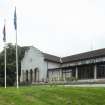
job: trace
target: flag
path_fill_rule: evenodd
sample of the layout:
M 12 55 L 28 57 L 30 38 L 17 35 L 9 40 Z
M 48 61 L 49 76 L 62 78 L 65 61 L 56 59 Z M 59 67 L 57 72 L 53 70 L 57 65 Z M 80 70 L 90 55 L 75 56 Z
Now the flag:
M 16 12 L 16 8 L 15 6 L 14 17 L 14 25 L 15 31 L 17 28 L 17 19 Z
M 6 40 L 6 33 L 5 24 L 3 30 L 3 36 L 4 34 L 3 39 L 4 43 Z

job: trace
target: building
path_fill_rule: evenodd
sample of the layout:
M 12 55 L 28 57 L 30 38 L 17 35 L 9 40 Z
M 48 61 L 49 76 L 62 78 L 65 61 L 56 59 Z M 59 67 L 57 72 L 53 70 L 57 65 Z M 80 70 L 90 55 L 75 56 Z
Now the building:
M 31 45 L 28 49 L 28 50 L 25 51 L 25 54 L 23 60 L 21 62 L 21 76 L 20 81 L 23 82 L 33 82 L 31 83 L 38 82 L 45 82 L 48 78 L 48 74 L 49 76 L 48 71 L 48 69 L 59 68 L 60 66 L 60 58 L 55 56 L 44 53 L 40 51 L 36 48 L 32 46 Z
M 40 51 L 36 48 L 32 46 L 30 46 L 28 50 L 25 51 L 25 54 L 23 59 L 21 62 L 21 76 L 20 81 L 23 82 L 28 82 L 32 83 L 41 82 L 58 82 L 73 81 L 73 80 L 77 82 L 78 81 L 87 81 L 91 82 L 98 81 L 105 81 L 105 49 L 101 49 L 88 52 L 83 53 L 70 56 L 64 57 L 61 58 L 56 56 L 44 53 Z

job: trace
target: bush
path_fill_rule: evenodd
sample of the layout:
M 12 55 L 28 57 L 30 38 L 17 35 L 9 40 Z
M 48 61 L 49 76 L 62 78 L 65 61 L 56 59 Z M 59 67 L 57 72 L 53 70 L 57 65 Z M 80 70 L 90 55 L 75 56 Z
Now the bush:
M 76 78 L 72 76 L 73 77 L 67 77 L 65 78 L 67 82 L 78 80 Z

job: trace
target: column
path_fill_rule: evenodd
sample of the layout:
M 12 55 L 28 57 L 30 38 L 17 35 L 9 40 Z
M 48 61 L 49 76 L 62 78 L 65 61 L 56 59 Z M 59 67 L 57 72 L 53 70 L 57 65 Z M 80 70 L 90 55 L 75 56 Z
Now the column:
M 21 70 L 20 82 L 24 82 L 23 74 L 23 70 Z
M 24 79 L 24 74 L 25 76 L 24 71 L 23 69 L 21 73 L 23 74 L 21 74 L 22 78 L 22 82 L 26 81 Z
M 38 70 L 37 68 L 36 75 L 36 82 L 38 82 Z
M 26 82 L 26 69 L 24 72 L 24 82 Z
M 59 81 L 62 81 L 62 69 L 60 69 L 59 72 Z
M 94 68 L 94 79 L 97 79 L 97 65 L 95 63 Z
M 32 70 L 33 71 L 32 74 L 33 72 L 32 76 L 33 78 L 32 79 L 33 84 L 34 82 L 35 77 L 34 73 L 35 75 L 34 70 Z
M 60 81 L 61 75 L 61 70 L 59 69 L 58 73 L 59 77 L 58 75 L 58 81 Z
M 30 82 L 30 70 L 28 70 L 28 82 Z
M 49 79 L 48 77 L 49 82 L 51 82 L 51 78 L 52 72 L 50 71 L 48 71 Z
M 78 68 L 76 66 L 76 76 L 75 74 L 77 80 L 78 78 Z

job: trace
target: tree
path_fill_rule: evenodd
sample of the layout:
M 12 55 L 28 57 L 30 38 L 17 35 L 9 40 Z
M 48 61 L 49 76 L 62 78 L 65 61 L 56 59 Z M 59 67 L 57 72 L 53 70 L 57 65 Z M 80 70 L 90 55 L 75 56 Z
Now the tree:
M 10 86 L 14 85 L 14 84 L 16 80 L 16 50 L 15 45 L 14 45 L 10 43 L 8 43 L 7 46 L 7 85 Z M 3 50 L 0 54 L 0 86 L 4 86 L 4 48 Z M 19 77 L 20 79 L 21 71 L 21 60 L 23 59 L 25 51 L 28 47 L 22 47 L 18 46 L 18 62 L 19 66 L 18 64 L 19 68 Z

